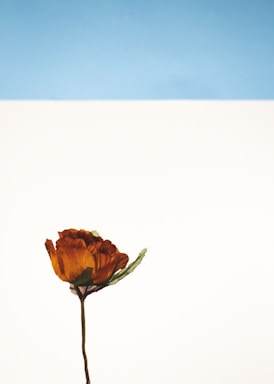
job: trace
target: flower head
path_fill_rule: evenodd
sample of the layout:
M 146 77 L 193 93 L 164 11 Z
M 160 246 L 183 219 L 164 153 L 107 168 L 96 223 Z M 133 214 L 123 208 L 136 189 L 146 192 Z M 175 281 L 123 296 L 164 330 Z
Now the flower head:
M 82 230 L 69 229 L 59 233 L 59 238 L 56 243 L 56 247 L 54 247 L 53 242 L 47 239 L 45 245 L 50 257 L 54 271 L 61 280 L 72 283 L 75 286 L 106 286 L 110 278 L 119 270 L 124 269 L 128 261 L 128 257 L 125 253 L 120 253 L 116 247 L 108 240 L 104 240 L 99 236 L 95 235 L 94 232 L 90 232 Z

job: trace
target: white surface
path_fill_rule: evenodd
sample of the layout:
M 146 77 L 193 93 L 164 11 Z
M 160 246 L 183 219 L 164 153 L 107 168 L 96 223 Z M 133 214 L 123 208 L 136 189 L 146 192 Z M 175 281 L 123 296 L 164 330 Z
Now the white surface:
M 53 272 L 44 244 L 46 238 L 57 240 L 57 231 L 69 228 L 97 229 L 102 237 L 111 239 L 120 250 L 134 259 L 142 248 L 148 247 L 148 254 L 136 271 L 118 284 L 90 296 L 86 299 L 87 345 L 92 384 L 165 383 L 182 384 L 253 384 L 274 382 L 274 291 L 273 222 L 274 171 L 274 102 L 174 102 L 0 102 L 1 190 L 1 310 L 0 383 L 72 384 L 85 382 L 81 352 L 80 321 L 80 305 L 67 284 L 58 279 Z

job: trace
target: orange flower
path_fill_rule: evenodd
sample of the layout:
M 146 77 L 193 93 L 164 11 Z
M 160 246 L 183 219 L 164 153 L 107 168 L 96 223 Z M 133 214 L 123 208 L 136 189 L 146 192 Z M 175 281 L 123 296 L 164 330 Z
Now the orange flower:
M 58 233 L 59 237 L 54 248 L 53 241 L 47 239 L 45 245 L 50 257 L 54 271 L 61 280 L 69 282 L 71 291 L 79 297 L 81 304 L 82 347 L 86 380 L 86 384 L 90 384 L 87 356 L 85 349 L 85 340 L 86 336 L 85 325 L 85 310 L 84 301 L 88 295 L 101 289 L 109 285 L 115 284 L 134 271 L 136 267 L 140 264 L 146 253 L 146 248 L 141 251 L 135 260 L 127 265 L 129 259 L 127 255 L 119 252 L 115 245 L 108 240 L 104 240 L 94 232 L 90 232 L 83 230 L 68 229 Z
M 117 271 L 125 268 L 128 261 L 128 257 L 125 253 L 120 253 L 116 247 L 109 240 L 105 240 L 91 232 L 83 230 L 69 229 L 59 233 L 59 238 L 56 243 L 56 249 L 52 241 L 47 239 L 45 245 L 50 257 L 54 271 L 61 280 L 72 283 L 75 287 L 82 286 L 92 286 L 103 287 L 107 285 L 109 280 Z

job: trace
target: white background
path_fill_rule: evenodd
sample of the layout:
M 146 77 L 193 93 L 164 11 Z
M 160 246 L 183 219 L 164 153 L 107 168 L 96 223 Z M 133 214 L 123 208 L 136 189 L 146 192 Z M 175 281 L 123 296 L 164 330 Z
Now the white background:
M 57 232 L 69 228 L 97 230 L 103 238 L 108 238 L 133 260 L 142 248 L 148 247 L 148 254 L 136 271 L 121 282 L 88 297 L 86 301 L 87 331 L 87 348 L 92 384 L 165 383 L 182 384 L 274 383 L 274 259 L 273 254 L 274 214 L 274 102 L 153 102 L 0 102 L 1 214 L 1 245 L 0 268 L 1 274 L 0 383 L 72 384 L 85 382 L 81 349 L 80 307 L 78 298 L 70 293 L 68 286 L 54 274 L 44 244 L 46 238 L 57 240 Z

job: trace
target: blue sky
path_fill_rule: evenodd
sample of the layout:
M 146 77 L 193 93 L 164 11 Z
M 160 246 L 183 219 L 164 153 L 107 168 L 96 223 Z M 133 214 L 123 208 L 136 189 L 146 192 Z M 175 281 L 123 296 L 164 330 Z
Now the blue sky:
M 167 1 L 155 0 L 83 0 L 79 1 L 73 0 L 2 0 L 0 10 L 0 99 L 82 99 L 274 99 L 274 0 L 233 0 L 229 1 L 215 0 L 171 0 Z

